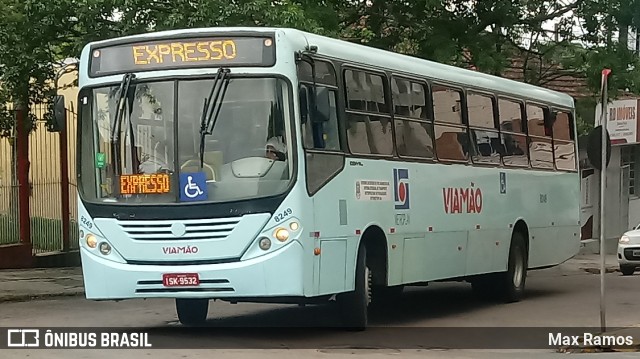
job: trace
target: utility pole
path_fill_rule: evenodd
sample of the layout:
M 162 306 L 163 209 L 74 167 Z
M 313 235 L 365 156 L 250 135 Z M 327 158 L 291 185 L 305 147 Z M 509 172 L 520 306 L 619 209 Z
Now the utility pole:
M 604 216 L 606 179 L 607 157 L 607 122 L 608 114 L 607 107 L 608 103 L 607 86 L 608 75 L 612 72 L 609 68 L 602 71 L 601 90 L 601 102 L 602 110 L 600 116 L 600 123 L 602 127 L 601 136 L 600 193 L 600 207 L 599 216 L 600 238 L 600 257 L 601 261 L 600 266 L 600 313 L 601 331 L 605 333 L 606 329 L 605 281 L 606 258 L 605 237 L 605 223 Z

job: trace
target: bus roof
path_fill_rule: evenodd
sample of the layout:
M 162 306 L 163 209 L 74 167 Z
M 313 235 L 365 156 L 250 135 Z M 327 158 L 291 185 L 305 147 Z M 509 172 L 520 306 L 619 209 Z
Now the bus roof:
M 181 29 L 141 34 L 93 42 L 86 46 L 105 45 L 115 42 L 152 40 L 167 37 L 196 34 L 206 32 L 214 33 L 219 32 L 253 33 L 276 32 L 283 34 L 286 38 L 302 48 L 308 44 L 317 46 L 319 54 L 329 57 L 341 59 L 345 61 L 371 67 L 383 68 L 403 74 L 409 74 L 455 84 L 468 86 L 522 98 L 536 100 L 561 107 L 574 108 L 574 99 L 567 94 L 536 86 L 500 77 L 414 57 L 350 42 L 289 28 L 249 27 L 213 27 L 209 28 Z

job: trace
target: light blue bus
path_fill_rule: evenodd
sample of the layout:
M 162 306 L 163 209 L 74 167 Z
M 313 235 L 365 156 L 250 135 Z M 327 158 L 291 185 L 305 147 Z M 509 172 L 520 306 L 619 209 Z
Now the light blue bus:
M 527 271 L 557 265 L 576 255 L 579 247 L 579 179 L 573 99 L 564 94 L 496 77 L 295 30 L 280 28 L 205 28 L 152 33 L 91 43 L 82 50 L 79 74 L 78 175 L 81 254 L 86 295 L 89 300 L 119 300 L 135 298 L 175 298 L 178 318 L 185 325 L 202 324 L 207 318 L 210 298 L 234 302 L 319 303 L 335 300 L 346 327 L 365 329 L 369 307 L 400 295 L 404 286 L 443 280 L 466 280 L 480 293 L 494 294 L 508 302 L 522 299 Z

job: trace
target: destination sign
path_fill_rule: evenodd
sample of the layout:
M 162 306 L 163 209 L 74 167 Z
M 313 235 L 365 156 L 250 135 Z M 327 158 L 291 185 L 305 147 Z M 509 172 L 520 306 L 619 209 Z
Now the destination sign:
M 141 174 L 137 175 L 122 175 L 120 178 L 120 193 L 124 195 L 141 194 L 164 194 L 170 192 L 170 179 L 169 174 Z
M 214 37 L 210 38 L 200 38 L 161 40 L 147 42 L 118 45 L 91 49 L 90 76 L 103 76 L 118 73 L 146 71 L 151 70 L 228 66 L 271 66 L 275 64 L 275 48 L 272 37 Z

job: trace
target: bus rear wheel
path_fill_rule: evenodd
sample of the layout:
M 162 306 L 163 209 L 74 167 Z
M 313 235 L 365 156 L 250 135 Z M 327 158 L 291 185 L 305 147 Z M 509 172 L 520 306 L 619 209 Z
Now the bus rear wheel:
M 360 331 L 365 330 L 368 323 L 368 308 L 371 301 L 371 272 L 366 263 L 366 249 L 364 245 L 360 245 L 358 252 L 355 274 L 355 287 L 353 291 L 341 294 L 336 297 L 340 310 L 342 321 L 346 328 L 350 330 Z
M 520 301 L 523 298 L 527 273 L 528 261 L 528 254 L 525 240 L 521 233 L 515 232 L 512 237 L 508 260 L 507 272 L 485 274 L 478 276 L 471 280 L 472 290 L 482 298 L 501 300 L 508 303 Z
M 528 257 L 526 243 L 522 234 L 518 232 L 514 232 L 512 238 L 509 254 L 508 265 L 508 271 L 499 275 L 499 293 L 502 300 L 508 303 L 520 301 L 523 298 L 527 273 L 528 261 Z
M 209 303 L 209 299 L 176 299 L 176 309 L 179 321 L 184 325 L 189 326 L 195 326 L 204 324 L 207 318 Z

